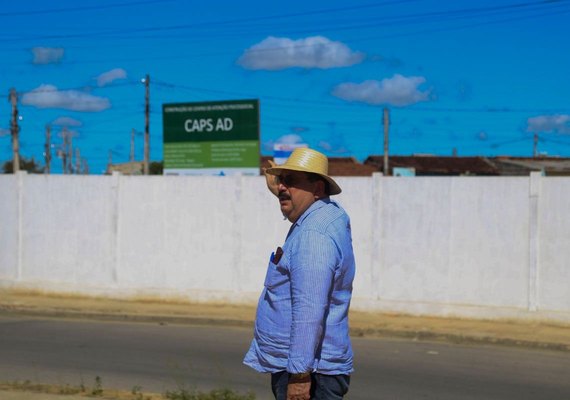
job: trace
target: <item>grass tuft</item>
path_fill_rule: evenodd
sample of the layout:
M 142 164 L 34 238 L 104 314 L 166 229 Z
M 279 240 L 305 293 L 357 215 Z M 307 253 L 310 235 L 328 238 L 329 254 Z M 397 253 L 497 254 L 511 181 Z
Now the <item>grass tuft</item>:
M 164 396 L 168 400 L 255 400 L 255 395 L 252 393 L 240 394 L 230 389 L 215 389 L 207 393 L 195 390 L 190 390 L 182 388 L 175 391 L 167 391 Z

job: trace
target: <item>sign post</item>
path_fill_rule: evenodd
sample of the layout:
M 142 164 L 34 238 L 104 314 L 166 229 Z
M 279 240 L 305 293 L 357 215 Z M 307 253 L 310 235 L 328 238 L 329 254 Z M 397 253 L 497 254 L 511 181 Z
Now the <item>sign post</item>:
M 259 100 L 234 100 L 212 102 L 163 104 L 164 175 L 232 175 L 236 174 L 251 175 L 259 175 Z

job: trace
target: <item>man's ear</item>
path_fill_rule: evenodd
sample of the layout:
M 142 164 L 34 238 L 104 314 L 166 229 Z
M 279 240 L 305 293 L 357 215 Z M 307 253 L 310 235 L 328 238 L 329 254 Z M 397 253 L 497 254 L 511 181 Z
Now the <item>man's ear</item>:
M 315 188 L 313 192 L 314 196 L 316 200 L 326 197 L 325 188 L 325 182 L 321 179 L 320 179 L 315 182 Z

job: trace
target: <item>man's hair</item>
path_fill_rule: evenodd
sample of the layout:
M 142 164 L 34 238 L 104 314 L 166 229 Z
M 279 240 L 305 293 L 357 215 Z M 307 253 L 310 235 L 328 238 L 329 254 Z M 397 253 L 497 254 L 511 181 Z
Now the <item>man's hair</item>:
M 312 182 L 322 181 L 324 184 L 324 188 L 325 194 L 326 196 L 330 196 L 330 185 L 328 181 L 319 175 L 315 173 L 312 173 L 306 172 L 309 181 Z

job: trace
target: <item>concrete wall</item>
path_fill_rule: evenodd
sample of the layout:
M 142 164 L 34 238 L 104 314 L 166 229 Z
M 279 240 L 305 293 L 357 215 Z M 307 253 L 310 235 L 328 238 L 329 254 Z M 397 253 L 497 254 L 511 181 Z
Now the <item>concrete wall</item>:
M 276 199 L 267 191 L 262 177 L 130 176 L 94 176 L 30 175 L 20 173 L 16 175 L 0 175 L 0 285 L 6 287 L 118 297 L 144 296 L 203 301 L 255 302 L 260 292 L 269 255 L 284 239 L 290 224 L 282 219 Z M 337 178 L 344 192 L 336 198 L 351 216 L 357 269 L 353 305 L 355 309 L 430 315 L 493 318 L 516 318 L 570 321 L 570 178 L 546 177 L 534 174 L 529 177 L 465 177 Z

